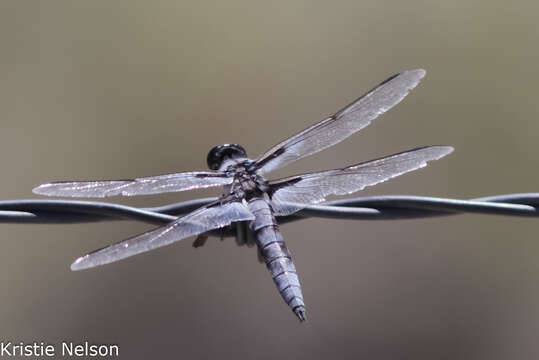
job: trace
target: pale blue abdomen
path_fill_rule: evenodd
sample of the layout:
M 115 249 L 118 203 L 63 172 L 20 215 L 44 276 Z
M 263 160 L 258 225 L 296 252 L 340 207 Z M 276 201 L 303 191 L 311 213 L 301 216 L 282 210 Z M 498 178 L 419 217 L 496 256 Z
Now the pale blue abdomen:
M 248 203 L 248 207 L 255 217 L 255 220 L 251 221 L 250 228 L 255 234 L 255 241 L 267 267 L 283 299 L 298 317 L 301 321 L 305 320 L 305 315 L 306 311 L 300 284 L 290 253 L 284 241 L 274 216 L 268 203 L 263 198 L 253 198 Z

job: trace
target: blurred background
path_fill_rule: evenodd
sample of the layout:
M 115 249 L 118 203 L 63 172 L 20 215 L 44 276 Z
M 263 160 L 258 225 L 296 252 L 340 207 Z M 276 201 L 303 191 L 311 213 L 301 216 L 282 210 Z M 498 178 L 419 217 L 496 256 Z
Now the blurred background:
M 254 156 L 342 107 L 392 74 L 409 68 L 426 68 L 427 76 L 405 101 L 358 134 L 332 148 L 271 174 L 274 178 L 301 172 L 339 167 L 423 145 L 444 144 L 455 146 L 455 153 L 423 169 L 364 191 L 359 195 L 402 194 L 466 198 L 508 193 L 539 191 L 538 152 L 539 33 L 537 1 L 294 1 L 261 2 L 255 1 L 36 1 L 0 0 L 0 161 L 3 167 L 0 199 L 37 198 L 30 190 L 43 181 L 137 177 L 205 168 L 207 150 L 223 142 L 239 142 Z M 71 272 L 69 266 L 75 257 L 153 227 L 146 224 L 125 221 L 69 225 L 0 225 L 0 340 L 7 341 L 118 343 L 122 359 L 172 358 L 193 359 L 289 358 L 302 359 L 530 359 L 539 357 L 539 259 L 538 222 L 534 219 L 473 215 L 403 221 L 346 221 L 310 219 L 281 227 L 298 269 L 308 310 L 308 323 L 300 324 L 281 299 L 265 267 L 258 263 L 255 249 L 238 248 L 232 239 L 210 239 L 204 248 L 192 249 L 191 239 L 117 263 L 87 271 Z M 218 194 L 210 191 L 108 200 L 128 205 L 151 206 Z

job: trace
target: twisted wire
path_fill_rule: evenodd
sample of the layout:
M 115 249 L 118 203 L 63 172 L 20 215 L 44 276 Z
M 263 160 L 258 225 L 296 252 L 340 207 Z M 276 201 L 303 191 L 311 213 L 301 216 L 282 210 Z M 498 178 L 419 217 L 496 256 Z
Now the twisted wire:
M 279 222 L 284 223 L 312 217 L 339 219 L 368 220 L 387 220 L 410 219 L 454 215 L 464 213 L 471 213 L 510 216 L 524 216 L 533 217 L 538 216 L 539 193 L 524 193 L 492 196 L 466 200 L 419 196 L 395 195 L 372 196 L 351 198 L 329 201 L 319 205 L 312 205 L 292 215 L 279 217 Z M 112 203 L 92 201 L 24 199 L 0 201 L 0 223 L 28 223 L 47 224 L 79 223 L 128 219 L 155 224 L 163 224 L 174 220 L 180 216 L 217 199 L 212 197 L 193 200 L 156 207 L 140 208 Z

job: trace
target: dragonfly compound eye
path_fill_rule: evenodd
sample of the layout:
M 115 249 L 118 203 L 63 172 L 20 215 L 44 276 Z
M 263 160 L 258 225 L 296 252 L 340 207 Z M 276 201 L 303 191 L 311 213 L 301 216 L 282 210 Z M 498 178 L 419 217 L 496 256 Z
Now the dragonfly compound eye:
M 246 157 L 247 155 L 245 149 L 241 145 L 235 144 L 223 144 L 214 147 L 210 151 L 207 156 L 207 163 L 209 168 L 213 170 L 218 170 L 225 159 L 233 159 L 239 157 Z

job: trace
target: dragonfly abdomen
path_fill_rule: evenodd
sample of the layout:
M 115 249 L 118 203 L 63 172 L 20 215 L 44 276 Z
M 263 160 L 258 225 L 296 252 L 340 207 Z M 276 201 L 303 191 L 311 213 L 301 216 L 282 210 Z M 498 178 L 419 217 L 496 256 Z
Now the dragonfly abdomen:
M 275 284 L 284 300 L 302 322 L 305 320 L 306 311 L 300 284 L 290 252 L 287 247 L 280 232 L 278 225 L 267 202 L 262 199 L 252 199 L 248 204 L 250 210 L 256 218 L 250 224 L 251 229 L 255 234 L 256 243 Z

